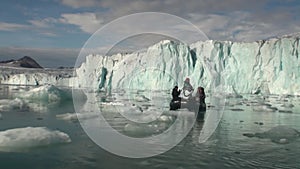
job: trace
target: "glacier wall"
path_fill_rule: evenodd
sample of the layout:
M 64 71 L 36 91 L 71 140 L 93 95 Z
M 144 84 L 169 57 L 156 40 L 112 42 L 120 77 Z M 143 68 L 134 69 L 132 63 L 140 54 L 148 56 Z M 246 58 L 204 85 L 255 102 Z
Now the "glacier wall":
M 185 77 L 189 77 L 194 88 L 198 86 L 203 86 L 207 91 L 218 89 L 230 93 L 251 93 L 274 94 L 287 94 L 300 95 L 300 60 L 299 56 L 300 48 L 299 43 L 300 35 L 258 41 L 250 43 L 223 41 L 201 41 L 188 45 L 167 40 L 162 41 L 150 47 L 146 50 L 129 54 L 118 54 L 111 56 L 90 55 L 86 56 L 86 60 L 80 67 L 75 69 L 75 75 L 69 72 L 47 73 L 43 72 L 15 73 L 1 73 L 0 80 L 0 84 L 24 84 L 22 85 L 51 84 L 61 86 L 71 86 L 109 92 L 113 90 L 126 89 L 133 89 L 170 90 L 175 84 L 182 88 Z
M 34 69 L 22 68 L 10 67 L 0 66 L 0 84 L 21 85 L 40 85 L 51 84 L 57 86 L 72 86 L 73 78 L 74 78 L 73 73 L 73 69 Z
M 111 56 L 90 55 L 86 57 L 86 62 L 79 68 L 76 71 L 78 79 L 75 85 L 79 87 L 88 87 L 108 91 L 112 89 L 148 89 L 155 90 L 157 89 L 170 90 L 175 84 L 182 88 L 185 77 L 189 77 L 194 88 L 198 86 L 202 86 L 208 90 L 220 89 L 229 93 L 251 93 L 274 94 L 300 94 L 300 61 L 299 54 L 300 50 L 299 41 L 299 37 L 285 37 L 278 39 L 263 40 L 250 43 L 235 42 L 205 41 L 187 45 L 166 40 L 158 43 L 150 47 L 145 51 L 124 55 L 119 54 Z

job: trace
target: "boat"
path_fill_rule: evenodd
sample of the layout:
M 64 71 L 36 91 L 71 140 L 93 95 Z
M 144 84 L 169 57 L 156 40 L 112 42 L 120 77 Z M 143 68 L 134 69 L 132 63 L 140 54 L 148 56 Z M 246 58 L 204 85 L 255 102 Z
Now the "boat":
M 194 97 L 192 97 L 188 99 L 172 100 L 171 99 L 170 106 L 170 110 L 177 110 L 186 108 L 187 109 L 190 111 L 197 113 L 197 118 L 203 119 L 206 111 L 206 105 L 205 103 L 201 103 Z

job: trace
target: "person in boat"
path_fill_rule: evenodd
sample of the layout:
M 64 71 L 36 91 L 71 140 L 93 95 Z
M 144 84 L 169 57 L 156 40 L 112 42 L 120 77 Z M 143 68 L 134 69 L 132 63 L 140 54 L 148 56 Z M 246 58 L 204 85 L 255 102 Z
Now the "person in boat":
M 205 92 L 203 87 L 198 87 L 196 95 L 196 101 L 199 101 L 200 105 L 199 106 L 199 111 L 205 111 L 206 109 L 205 97 L 206 98 Z
M 181 90 L 178 90 L 178 86 L 175 86 L 172 91 L 172 101 L 180 101 L 181 100 L 181 96 L 180 98 L 179 96 L 181 92 Z
M 193 86 L 190 84 L 190 79 L 188 78 L 186 78 L 184 82 L 184 85 L 182 91 L 183 89 L 183 94 L 185 97 L 189 97 L 190 98 L 191 97 L 194 90 Z
M 181 90 L 178 90 L 178 86 L 175 86 L 172 91 L 172 99 L 170 103 L 170 110 L 176 110 L 181 108 L 181 97 L 179 97 L 179 96 L 181 92 Z

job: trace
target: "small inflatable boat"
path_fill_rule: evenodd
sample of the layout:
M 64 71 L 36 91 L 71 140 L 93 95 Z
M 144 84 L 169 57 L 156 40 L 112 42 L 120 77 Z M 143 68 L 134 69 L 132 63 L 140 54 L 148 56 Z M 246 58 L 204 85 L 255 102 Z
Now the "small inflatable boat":
M 172 100 L 170 103 L 170 110 L 176 110 L 186 108 L 190 111 L 197 113 L 198 113 L 198 117 L 196 118 L 202 118 L 203 120 L 206 109 L 206 104 L 204 103 L 199 103 L 195 98 L 191 98 L 186 100 L 187 99 L 175 100 L 177 101 Z

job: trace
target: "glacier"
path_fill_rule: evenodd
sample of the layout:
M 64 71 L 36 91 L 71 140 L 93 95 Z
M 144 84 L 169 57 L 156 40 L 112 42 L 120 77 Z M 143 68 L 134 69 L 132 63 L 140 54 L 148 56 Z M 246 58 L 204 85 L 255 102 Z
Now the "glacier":
M 41 69 L 29 68 L 31 69 L 26 68 L 14 67 L 0 66 L 0 84 L 21 85 L 28 85 L 37 86 L 42 85 L 49 84 L 57 86 L 72 86 L 71 81 L 72 83 L 73 73 L 73 69 Z
M 34 85 L 49 84 L 61 86 L 68 86 L 78 88 L 83 88 L 110 93 L 115 90 L 131 89 L 136 90 L 170 90 L 175 84 L 182 88 L 185 77 L 189 77 L 194 88 L 198 86 L 203 86 L 208 92 L 212 90 L 221 90 L 228 93 L 277 94 L 283 94 L 300 95 L 300 60 L 299 56 L 300 48 L 299 43 L 300 35 L 296 35 L 257 41 L 255 42 L 239 42 L 208 40 L 209 41 L 201 41 L 188 45 L 183 43 L 166 40 L 160 42 L 142 51 L 126 54 L 117 54 L 110 56 L 106 56 L 95 54 L 91 54 L 85 57 L 85 61 L 79 67 L 75 68 L 74 73 L 68 72 L 55 72 L 49 73 L 34 71 L 27 73 L 16 73 L 15 71 L 8 73 L 1 73 L 0 80 L 0 84 L 11 84 Z
M 299 49 L 299 36 L 292 36 L 258 41 L 250 43 L 234 42 L 227 41 L 223 42 L 210 40 L 210 41 L 199 42 L 189 45 L 166 40 L 158 43 L 150 47 L 144 52 L 138 52 L 125 55 L 118 54 L 111 56 L 88 55 L 85 62 L 76 71 L 78 77 L 76 86 L 98 89 L 108 91 L 112 89 L 149 89 L 153 90 L 158 89 L 164 90 L 169 89 L 175 85 L 182 86 L 185 78 L 189 77 L 193 86 L 202 86 L 208 89 L 216 88 L 221 85 L 223 90 L 230 93 L 252 93 L 275 94 L 287 94 L 300 95 L 300 82 L 299 78 L 300 68 Z

